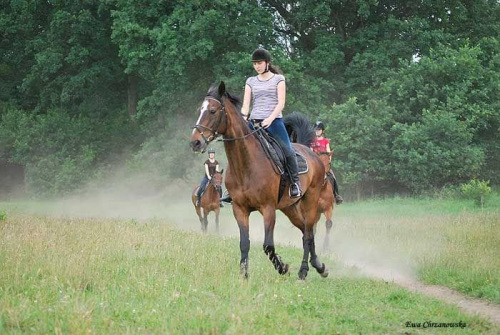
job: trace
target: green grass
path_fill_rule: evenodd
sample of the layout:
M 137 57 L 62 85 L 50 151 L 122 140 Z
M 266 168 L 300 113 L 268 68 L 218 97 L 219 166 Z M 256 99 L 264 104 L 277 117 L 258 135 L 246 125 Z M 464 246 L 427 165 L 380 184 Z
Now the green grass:
M 180 230 L 160 220 L 136 220 L 53 218 L 42 216 L 9 214 L 7 220 L 0 222 L 0 333 L 98 333 L 103 334 L 170 333 L 287 334 L 342 333 L 431 333 L 436 330 L 405 327 L 406 322 L 464 322 L 468 325 L 459 334 L 499 333 L 500 328 L 478 318 L 462 314 L 457 308 L 418 294 L 413 294 L 390 283 L 353 276 L 334 276 L 325 280 L 312 270 L 305 282 L 297 281 L 296 274 L 301 256 L 300 249 L 280 246 L 278 251 L 292 266 L 292 276 L 279 276 L 263 253 L 260 244 L 252 244 L 249 281 L 242 280 L 238 275 L 239 240 Z M 351 271 L 326 258 L 332 273 Z M 458 329 L 439 329 L 439 333 L 454 334 Z

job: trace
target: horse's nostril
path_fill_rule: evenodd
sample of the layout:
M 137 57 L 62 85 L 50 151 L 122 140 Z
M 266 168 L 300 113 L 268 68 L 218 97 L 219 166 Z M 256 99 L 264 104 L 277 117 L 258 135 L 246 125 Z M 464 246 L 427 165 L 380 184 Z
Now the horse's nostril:
M 199 140 L 195 140 L 191 142 L 191 145 L 192 149 L 198 149 L 200 147 L 201 143 Z

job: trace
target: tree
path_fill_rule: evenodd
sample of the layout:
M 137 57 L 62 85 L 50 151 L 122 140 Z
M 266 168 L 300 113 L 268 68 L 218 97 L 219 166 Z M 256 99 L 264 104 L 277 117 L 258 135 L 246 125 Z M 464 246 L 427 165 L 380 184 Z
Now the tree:
M 457 120 L 454 114 L 444 110 L 433 112 L 425 112 L 421 122 L 410 124 L 397 124 L 393 130 L 397 135 L 392 146 L 392 155 L 395 172 L 399 181 L 404 184 L 409 186 L 413 191 L 418 192 L 432 188 L 438 188 L 448 185 L 457 185 L 462 182 L 469 180 L 479 173 L 485 158 L 484 151 L 478 146 L 472 143 L 473 131 L 467 122 Z
M 382 186 L 380 182 L 391 183 L 392 166 L 390 157 L 391 139 L 390 129 L 394 123 L 394 109 L 388 106 L 383 101 L 370 100 L 366 107 L 358 104 L 354 97 L 344 104 L 333 106 L 331 111 L 320 115 L 321 119 L 328 124 L 327 132 L 332 138 L 332 148 L 334 152 L 334 162 L 338 176 L 346 185 L 354 190 L 358 198 L 367 191 L 374 193 L 381 193 L 377 188 Z

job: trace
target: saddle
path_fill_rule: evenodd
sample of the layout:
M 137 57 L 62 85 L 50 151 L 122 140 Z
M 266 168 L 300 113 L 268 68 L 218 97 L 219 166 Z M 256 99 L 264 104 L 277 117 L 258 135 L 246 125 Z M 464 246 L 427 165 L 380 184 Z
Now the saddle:
M 290 174 L 287 170 L 286 160 L 283 148 L 277 140 L 272 137 L 269 133 L 262 128 L 260 128 L 255 132 L 256 136 L 262 147 L 266 155 L 272 163 L 273 168 L 276 173 L 281 176 L 280 179 L 280 184 L 278 198 L 278 203 L 284 192 L 286 181 L 290 179 Z M 294 149 L 294 152 L 296 156 L 298 167 L 298 174 L 305 174 L 309 170 L 307 161 L 304 156 Z

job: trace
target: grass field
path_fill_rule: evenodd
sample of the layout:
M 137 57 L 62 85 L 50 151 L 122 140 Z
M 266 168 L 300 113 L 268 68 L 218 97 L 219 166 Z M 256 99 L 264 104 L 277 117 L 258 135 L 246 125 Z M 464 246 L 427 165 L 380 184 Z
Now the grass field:
M 110 333 L 114 334 L 141 333 L 217 333 L 240 334 L 267 333 L 285 334 L 296 333 L 417 333 L 422 332 L 457 333 L 457 328 L 406 328 L 406 322 L 466 323 L 466 327 L 459 330 L 460 334 L 499 333 L 500 328 L 478 318 L 464 315 L 457 308 L 418 294 L 413 294 L 390 283 L 360 277 L 331 260 L 327 260 L 332 271 L 345 274 L 324 279 L 312 271 L 305 283 L 295 279 L 302 251 L 291 247 L 280 247 L 281 254 L 293 267 L 293 275 L 281 277 L 276 273 L 258 245 L 253 245 L 250 264 L 251 276 L 248 281 L 240 279 L 238 273 L 239 252 L 237 240 L 181 230 L 161 220 L 146 220 L 53 218 L 42 216 L 13 214 L 0 223 L 1 242 L 0 247 L 0 333 Z
M 258 215 L 252 215 L 250 264 L 251 278 L 246 282 L 238 276 L 239 250 L 238 233 L 230 208 L 223 209 L 221 220 L 221 237 L 213 234 L 213 220 L 209 224 L 210 235 L 199 234 L 199 224 L 189 202 L 169 203 L 160 199 L 129 202 L 107 201 L 98 198 L 91 201 L 68 200 L 59 202 L 18 202 L 0 203 L 0 207 L 5 213 L 0 228 L 0 333 L 257 333 L 420 333 L 457 333 L 457 328 L 440 329 L 406 328 L 406 322 L 464 322 L 468 325 L 459 333 L 500 333 L 500 327 L 478 318 L 464 315 L 455 307 L 418 294 L 411 293 L 391 283 L 364 277 L 359 270 L 365 265 L 457 289 L 467 294 L 499 302 L 500 287 L 500 227 L 500 202 L 492 201 L 484 210 L 460 200 L 433 200 L 395 199 L 343 204 L 336 209 L 331 252 L 323 253 L 323 260 L 330 268 L 331 277 L 324 280 L 312 270 L 305 283 L 297 282 L 296 275 L 301 257 L 301 234 L 280 215 L 275 233 L 277 250 L 292 267 L 291 276 L 279 277 L 262 251 L 263 228 Z M 324 231 L 323 218 L 318 227 L 317 245 L 321 247 Z

